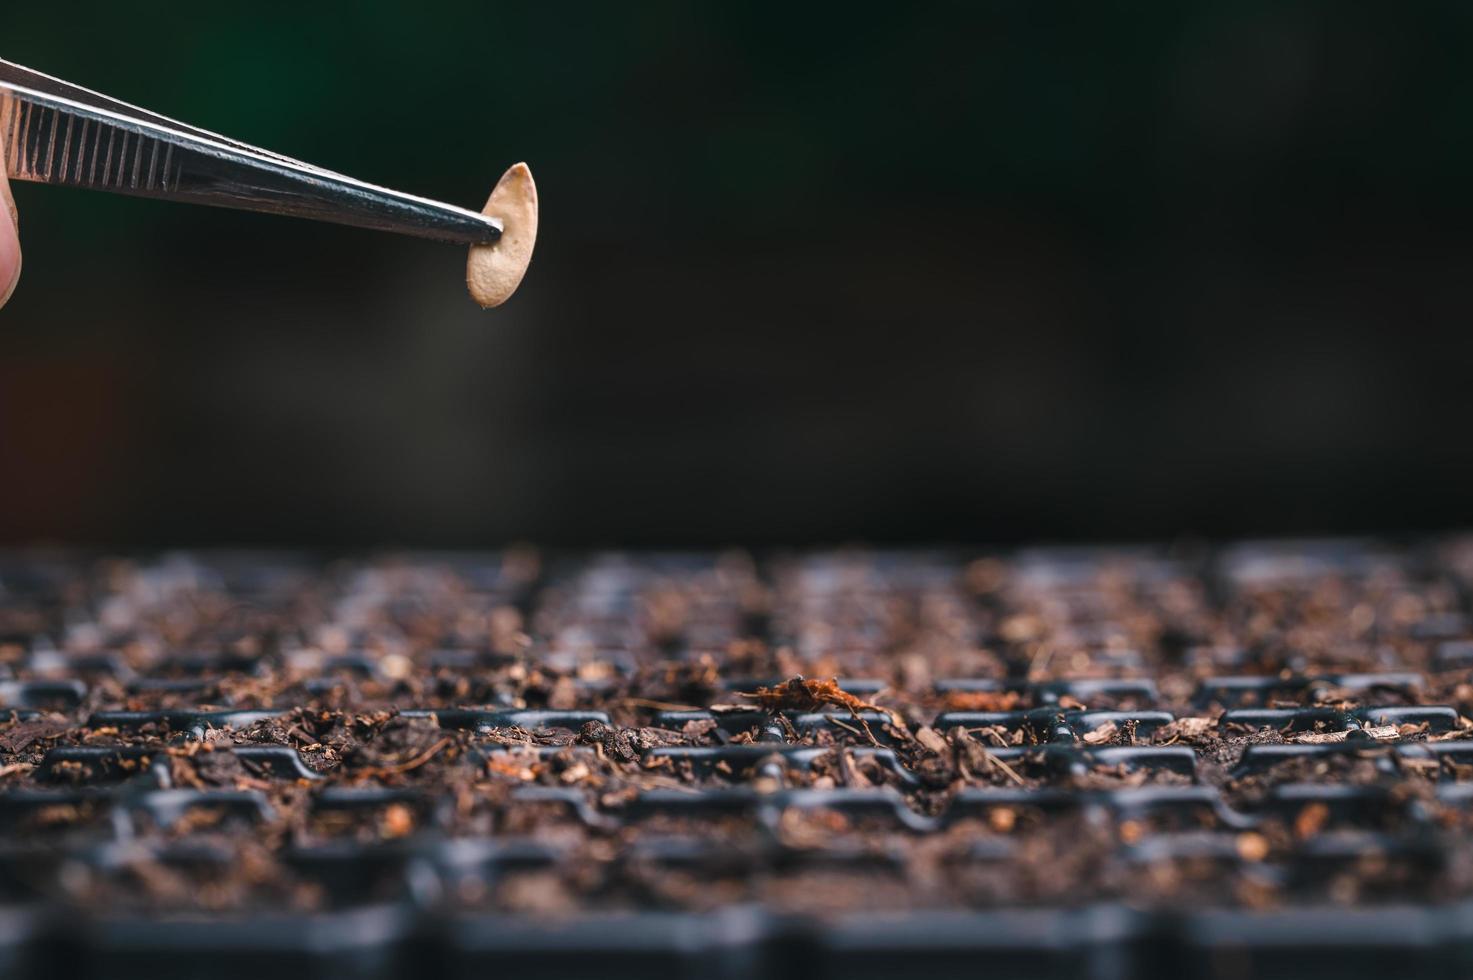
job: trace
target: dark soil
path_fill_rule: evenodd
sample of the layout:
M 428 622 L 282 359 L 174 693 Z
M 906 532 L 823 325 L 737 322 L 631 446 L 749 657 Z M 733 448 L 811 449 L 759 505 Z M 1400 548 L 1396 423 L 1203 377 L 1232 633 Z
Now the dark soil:
M 548 915 L 595 909 L 708 909 L 744 901 L 802 913 L 1121 901 L 1140 906 L 1358 904 L 1451 899 L 1473 890 L 1473 850 L 1466 842 L 1473 782 L 1472 547 L 1454 543 L 1399 552 L 1364 547 L 1244 548 L 1186 558 L 1146 552 L 1038 553 L 1002 558 L 891 554 L 540 559 L 536 554 L 315 564 L 221 555 L 146 563 L 12 558 L 0 564 L 0 824 L 0 897 L 118 910 L 324 909 L 386 899 Z

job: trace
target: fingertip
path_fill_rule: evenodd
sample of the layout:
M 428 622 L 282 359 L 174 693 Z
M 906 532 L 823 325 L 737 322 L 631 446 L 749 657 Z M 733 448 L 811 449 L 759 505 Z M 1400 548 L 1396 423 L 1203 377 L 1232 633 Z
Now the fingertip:
M 22 264 L 22 254 L 12 206 L 8 208 L 0 209 L 0 283 L 5 284 L 0 292 L 0 306 L 6 305 L 18 285 Z
M 4 168 L 0 165 L 0 202 L 5 206 L 0 211 L 0 285 L 0 307 L 8 302 L 18 283 L 22 264 L 22 254 L 18 234 L 18 213 L 10 187 L 9 180 Z

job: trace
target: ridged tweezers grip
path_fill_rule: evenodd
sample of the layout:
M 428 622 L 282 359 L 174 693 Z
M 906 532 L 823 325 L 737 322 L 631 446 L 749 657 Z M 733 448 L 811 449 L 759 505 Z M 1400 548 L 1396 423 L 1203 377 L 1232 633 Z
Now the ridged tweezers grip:
M 176 154 L 173 144 L 120 124 L 78 115 L 24 98 L 4 98 L 3 130 L 6 139 L 5 160 L 8 175 L 17 179 L 117 191 L 137 191 L 145 194 L 180 190 L 185 154 Z

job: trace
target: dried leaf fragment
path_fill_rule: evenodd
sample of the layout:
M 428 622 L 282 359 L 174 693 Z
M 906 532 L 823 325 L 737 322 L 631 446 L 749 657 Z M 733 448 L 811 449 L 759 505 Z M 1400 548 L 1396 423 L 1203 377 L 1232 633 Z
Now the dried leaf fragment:
M 1165 744 L 1172 744 L 1177 741 L 1195 742 L 1205 738 L 1215 729 L 1215 723 L 1211 718 L 1201 717 L 1181 717 L 1157 729 L 1154 739 Z
M 928 726 L 922 726 L 915 732 L 915 740 L 926 750 L 937 755 L 945 755 L 950 753 L 951 747 L 943 736 Z
M 945 710 L 958 711 L 1008 711 L 1017 710 L 1022 705 L 1023 697 L 1019 691 L 1014 690 L 994 691 L 979 690 L 977 691 L 951 691 L 946 694 L 944 704 Z
M 759 686 L 757 691 L 738 695 L 758 702 L 759 706 L 768 711 L 792 710 L 797 711 L 814 711 L 827 704 L 840 706 L 857 715 L 862 709 L 889 714 L 886 710 L 872 703 L 863 701 L 854 695 L 844 691 L 838 686 L 836 678 L 825 680 L 806 680 L 799 675 L 770 688 Z
M 1288 740 L 1296 743 L 1319 744 L 1339 743 L 1346 742 L 1349 738 L 1351 731 L 1338 731 L 1334 732 L 1308 732 L 1297 735 Z M 1369 726 L 1360 730 L 1365 735 L 1374 740 L 1395 740 L 1402 736 L 1397 726 L 1388 725 L 1386 726 Z

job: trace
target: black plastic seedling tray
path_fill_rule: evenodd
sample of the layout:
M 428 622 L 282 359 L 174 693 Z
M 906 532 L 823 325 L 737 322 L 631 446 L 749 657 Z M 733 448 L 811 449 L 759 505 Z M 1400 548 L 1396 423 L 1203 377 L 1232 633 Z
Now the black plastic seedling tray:
M 1452 539 L 1393 548 L 1358 542 L 1241 546 L 1183 558 L 1146 550 L 988 555 L 570 556 L 536 566 L 525 556 L 437 556 L 326 563 L 213 555 L 132 562 L 0 558 L 0 975 L 22 977 L 480 976 L 762 978 L 974 977 L 1359 977 L 1463 973 L 1473 966 L 1473 618 L 1473 546 Z M 838 675 L 838 689 L 787 686 L 792 674 Z
M 1314 909 L 1281 914 L 1218 912 L 1176 916 L 1144 914 L 1121 906 L 1093 906 L 1072 910 L 1001 910 L 985 913 L 948 912 L 919 916 L 855 916 L 831 923 L 783 919 L 749 907 L 698 916 L 675 913 L 597 914 L 566 921 L 500 916 L 417 917 L 403 908 L 383 907 L 301 918 L 265 915 L 229 922 L 164 921 L 124 917 L 81 923 L 11 911 L 0 922 L 5 943 L 0 964 L 9 976 L 250 978 L 265 972 L 352 978 L 435 975 L 466 979 L 523 970 L 554 980 L 594 975 L 622 980 L 653 976 L 684 978 L 844 978 L 1009 976 L 1055 978 L 1169 977 L 1173 976 L 1319 978 L 1466 972 L 1473 954 L 1473 907 L 1462 904 L 1434 911 L 1411 906 L 1368 910 Z

